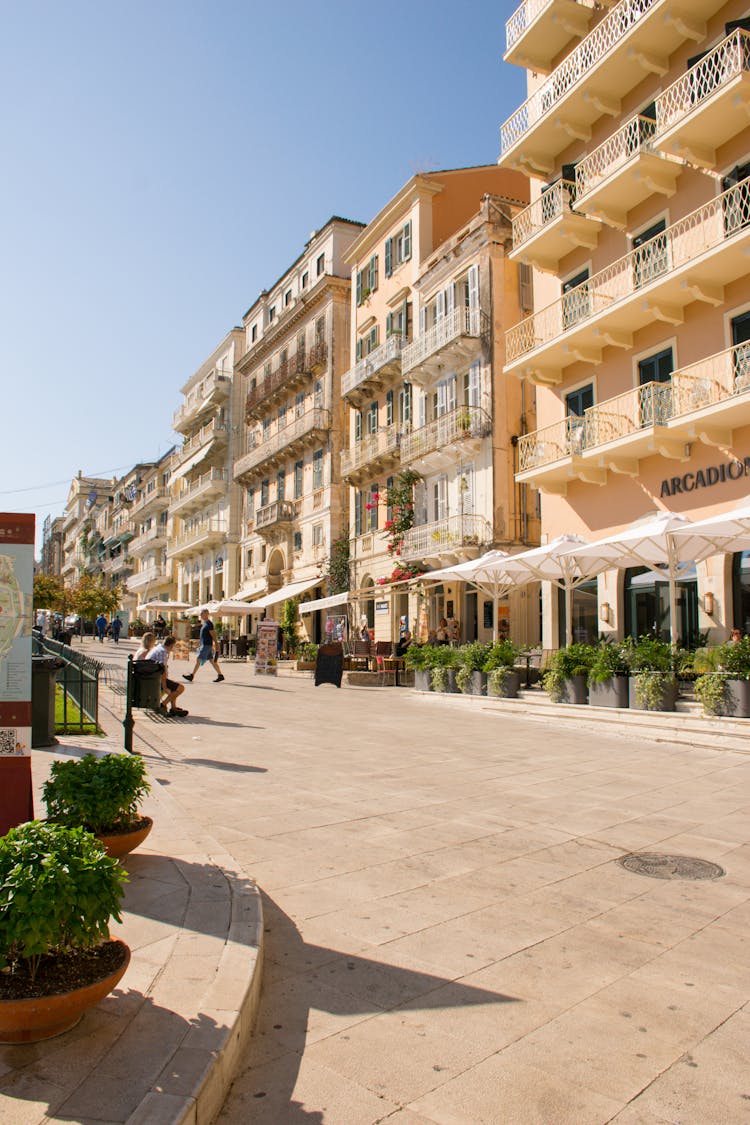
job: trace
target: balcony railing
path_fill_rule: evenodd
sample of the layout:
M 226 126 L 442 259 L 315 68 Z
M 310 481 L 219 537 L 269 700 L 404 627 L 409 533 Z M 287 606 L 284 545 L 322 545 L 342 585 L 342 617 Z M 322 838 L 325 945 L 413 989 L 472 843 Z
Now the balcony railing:
M 517 250 L 532 237 L 548 225 L 573 208 L 576 195 L 576 185 L 568 181 L 560 180 L 543 191 L 539 198 L 521 212 L 513 220 L 512 227 L 513 251 Z
M 327 362 L 327 343 L 321 339 L 310 349 L 296 352 L 266 377 L 260 380 L 254 388 L 248 393 L 246 401 L 246 411 L 250 412 L 260 403 L 270 397 L 278 390 L 293 382 L 296 376 L 312 374 L 319 370 Z
M 479 309 L 471 309 L 464 307 L 459 307 L 435 322 L 433 326 L 404 347 L 402 353 L 402 371 L 405 375 L 450 344 L 465 337 L 479 338 L 483 328 L 483 318 Z
M 158 542 L 165 540 L 167 533 L 166 525 L 159 523 L 154 526 L 134 537 L 129 546 L 129 551 L 134 554 L 147 550 Z
M 168 506 L 170 498 L 170 491 L 168 487 L 156 487 L 150 491 L 142 493 L 134 504 L 132 510 L 134 513 L 143 511 L 154 505 L 158 504 L 165 507 Z
M 392 425 L 385 428 L 355 444 L 349 449 L 342 452 L 341 457 L 341 468 L 342 476 L 347 476 L 356 472 L 364 466 L 387 454 L 397 454 L 402 439 L 401 434 L 397 427 Z
M 574 330 L 600 314 L 613 312 L 626 301 L 660 279 L 671 278 L 676 271 L 730 240 L 750 225 L 750 181 L 738 184 L 633 250 L 540 311 L 517 324 L 506 335 L 506 355 L 509 366 L 524 356 Z M 649 318 L 648 310 L 644 308 L 643 317 Z
M 326 433 L 330 430 L 331 420 L 330 412 L 325 409 L 316 408 L 307 411 L 296 417 L 289 423 L 265 440 L 259 430 L 252 431 L 248 437 L 248 448 L 244 456 L 235 462 L 234 471 L 235 478 L 241 476 L 302 438 L 317 433 Z
M 474 514 L 465 514 L 446 517 L 437 521 L 413 527 L 406 532 L 401 550 L 401 557 L 405 560 L 437 556 L 470 547 L 480 547 L 491 543 L 492 534 L 489 522 L 485 517 Z
M 211 440 L 225 440 L 228 432 L 228 424 L 217 419 L 213 419 L 185 442 L 180 450 L 176 451 L 174 463 L 175 467 L 181 464 L 194 452 L 201 448 Z
M 506 22 L 506 61 L 543 73 L 548 73 L 553 60 L 574 37 L 581 37 L 586 33 L 594 13 L 594 4 L 577 3 L 572 0 L 525 0 Z
M 750 345 L 742 344 L 697 362 L 672 374 L 670 382 L 645 384 L 587 409 L 583 416 L 566 418 L 518 439 L 519 474 L 542 468 L 569 457 L 579 456 L 615 441 L 641 435 L 651 427 L 668 427 L 679 419 L 722 403 L 732 404 L 750 391 Z
M 259 531 L 270 526 L 292 521 L 299 515 L 299 501 L 288 500 L 273 501 L 272 503 L 258 509 L 255 515 L 255 530 Z
M 592 190 L 613 174 L 639 152 L 653 151 L 652 140 L 656 127 L 656 120 L 636 114 L 619 129 L 581 161 L 576 167 L 576 194 L 579 198 Z
M 155 564 L 142 569 L 130 576 L 127 580 L 127 586 L 129 590 L 140 589 L 158 583 L 164 583 L 169 581 L 169 574 L 167 568 L 164 564 Z
M 378 373 L 387 374 L 400 371 L 400 356 L 405 343 L 404 337 L 398 335 L 391 335 L 380 345 L 362 359 L 357 362 L 354 367 L 345 373 L 342 379 L 342 395 L 346 395 L 369 380 Z
M 229 481 L 229 473 L 225 470 L 213 469 L 202 475 L 180 491 L 173 499 L 171 507 L 174 512 L 198 500 L 203 496 L 210 495 L 218 491 L 223 491 L 221 486 Z
M 171 539 L 167 549 L 169 555 L 177 554 L 201 543 L 207 540 L 220 540 L 229 530 L 227 522 L 219 519 L 208 519 L 183 532 L 182 534 Z
M 450 451 L 450 447 L 467 440 L 484 438 L 491 433 L 491 419 L 485 410 L 478 406 L 469 405 L 456 408 L 441 415 L 422 427 L 403 436 L 401 443 L 401 462 L 405 464 L 438 451 Z
M 214 398 L 223 397 L 228 394 L 231 386 L 231 375 L 213 372 L 197 387 L 191 390 L 186 396 L 182 406 L 173 413 L 173 428 L 178 429 L 181 424 L 205 405 L 209 404 L 208 400 L 213 396 Z

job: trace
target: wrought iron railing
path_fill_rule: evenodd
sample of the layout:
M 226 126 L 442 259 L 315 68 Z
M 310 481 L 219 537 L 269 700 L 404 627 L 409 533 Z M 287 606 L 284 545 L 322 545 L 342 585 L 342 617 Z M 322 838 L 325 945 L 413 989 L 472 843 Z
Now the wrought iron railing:
M 590 32 L 523 104 L 501 127 L 501 152 L 504 153 L 515 145 L 543 117 L 553 112 L 572 87 L 588 76 L 594 66 L 600 63 L 610 51 L 648 10 L 660 0 L 620 0 L 619 4 Z
M 99 679 L 106 665 L 52 638 L 43 638 L 35 631 L 32 635 L 32 651 L 35 656 L 53 656 L 64 662 L 56 674 L 56 697 L 60 697 L 60 708 L 56 706 L 55 727 L 56 733 L 68 734 L 75 733 L 95 733 L 98 728 Z
M 289 357 L 267 376 L 259 381 L 249 392 L 246 399 L 246 410 L 249 411 L 273 394 L 277 390 L 285 385 L 297 375 L 309 374 L 315 372 L 320 366 L 324 365 L 327 359 L 327 343 L 322 340 L 317 342 L 309 349 L 299 350 Z
M 357 362 L 354 367 L 345 373 L 342 379 L 342 395 L 345 395 L 369 379 L 387 364 L 397 361 L 406 342 L 401 335 L 392 335 L 366 356 Z
M 513 249 L 517 250 L 532 237 L 566 212 L 573 209 L 576 196 L 576 184 L 565 180 L 560 180 L 544 190 L 539 197 L 513 219 L 512 226 Z
M 605 141 L 595 149 L 576 166 L 576 194 L 579 199 L 613 174 L 639 152 L 653 151 L 652 139 L 657 126 L 654 119 L 640 115 L 635 115 Z
M 401 549 L 402 560 L 421 558 L 471 546 L 481 547 L 491 543 L 492 533 L 489 521 L 483 516 L 471 513 L 460 515 L 448 516 L 440 520 L 412 527 L 405 534 Z
M 707 252 L 720 246 L 750 225 L 750 180 L 738 184 L 667 228 L 537 313 L 520 322 L 506 333 L 506 355 L 508 364 L 556 339 L 562 334 L 601 312 L 614 308 L 653 282 L 671 273 Z
M 514 12 L 506 22 L 506 53 L 512 48 L 531 24 L 544 9 L 552 6 L 553 0 L 525 0 Z
M 342 452 L 341 457 L 341 470 L 343 477 L 387 453 L 397 451 L 402 440 L 400 431 L 396 426 L 391 425 L 371 435 L 356 443 L 349 449 Z
M 656 134 L 657 138 L 713 94 L 744 71 L 750 70 L 750 34 L 743 30 L 736 29 L 656 98 Z
M 448 445 L 471 438 L 483 438 L 491 433 L 491 418 L 485 410 L 477 406 L 467 405 L 456 408 L 441 415 L 422 427 L 403 436 L 401 444 L 401 459 L 404 464 L 433 452 L 443 449 Z
M 235 464 L 234 472 L 236 477 L 250 470 L 303 436 L 316 431 L 329 431 L 331 423 L 330 413 L 327 409 L 314 408 L 297 416 L 290 422 L 265 439 L 261 430 L 250 431 L 247 439 L 248 447 L 245 454 Z
M 461 337 L 481 337 L 485 320 L 479 309 L 472 309 L 465 307 L 459 307 L 437 320 L 433 326 L 410 343 L 404 346 L 402 353 L 402 371 L 404 375 L 409 371 L 415 368 L 444 347 Z

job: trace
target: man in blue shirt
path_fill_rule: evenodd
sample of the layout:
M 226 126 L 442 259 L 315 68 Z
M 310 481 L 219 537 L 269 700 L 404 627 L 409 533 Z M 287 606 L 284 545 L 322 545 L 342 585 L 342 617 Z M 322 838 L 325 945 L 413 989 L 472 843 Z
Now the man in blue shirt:
M 194 676 L 200 667 L 207 662 L 211 664 L 217 674 L 214 682 L 218 683 L 226 679 L 221 671 L 216 654 L 218 650 L 214 628 L 207 609 L 202 609 L 200 616 L 202 622 L 200 632 L 199 647 L 195 664 L 191 673 L 183 674 L 183 679 L 189 682 L 193 681 Z
M 104 642 L 104 638 L 107 626 L 107 621 L 104 615 L 100 613 L 95 623 L 100 644 Z

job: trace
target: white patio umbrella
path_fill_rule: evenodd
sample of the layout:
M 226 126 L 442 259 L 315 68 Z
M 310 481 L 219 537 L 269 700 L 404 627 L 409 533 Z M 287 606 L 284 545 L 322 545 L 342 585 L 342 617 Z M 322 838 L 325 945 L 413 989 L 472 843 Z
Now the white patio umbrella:
M 692 523 L 685 515 L 663 511 L 636 522 L 623 530 L 576 551 L 575 558 L 592 576 L 610 568 L 622 569 L 638 566 L 644 566 L 669 583 L 670 641 L 675 646 L 677 642 L 676 590 L 678 580 L 685 578 L 692 565 L 724 550 L 750 549 L 750 534 L 745 532 L 744 539 L 728 534 L 722 538 L 717 531 L 706 531 L 705 524 Z
M 174 600 L 167 601 L 154 600 L 143 604 L 139 608 L 146 610 L 159 610 L 176 611 L 190 608 L 188 603 Z
M 414 579 L 414 583 L 427 581 L 437 583 L 448 581 L 462 581 L 470 583 L 493 599 L 493 641 L 497 640 L 498 602 L 514 584 L 512 579 L 502 573 L 498 566 L 509 557 L 505 551 L 491 550 L 479 558 L 429 572 Z
M 572 642 L 572 591 L 596 573 L 578 562 L 581 554 L 589 545 L 586 539 L 574 534 L 564 534 L 544 545 L 500 560 L 496 567 L 515 585 L 524 585 L 534 581 L 548 581 L 564 591 L 565 599 L 565 629 L 567 646 Z
M 724 513 L 693 522 L 689 529 L 679 529 L 676 533 L 680 535 L 691 534 L 698 534 L 710 539 L 716 547 L 716 554 L 750 549 L 750 502 L 746 501 Z

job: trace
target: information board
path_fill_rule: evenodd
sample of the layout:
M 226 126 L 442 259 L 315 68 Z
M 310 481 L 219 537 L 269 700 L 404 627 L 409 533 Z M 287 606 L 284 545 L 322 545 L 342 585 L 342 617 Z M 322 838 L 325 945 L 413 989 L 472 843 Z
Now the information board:
M 0 513 L 0 835 L 33 815 L 30 765 L 32 712 L 31 697 L 31 639 L 33 588 L 35 519 L 33 514 Z
M 278 637 L 278 622 L 272 621 L 261 621 L 257 627 L 257 644 L 255 662 L 255 675 L 277 675 Z

